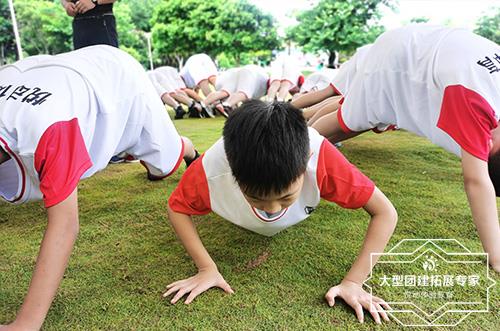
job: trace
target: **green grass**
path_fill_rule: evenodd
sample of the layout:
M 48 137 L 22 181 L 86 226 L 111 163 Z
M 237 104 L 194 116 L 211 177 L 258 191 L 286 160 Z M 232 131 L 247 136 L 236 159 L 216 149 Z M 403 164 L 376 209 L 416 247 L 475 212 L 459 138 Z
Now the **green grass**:
M 79 197 L 81 230 L 71 260 L 60 289 L 44 324 L 44 330 L 385 330 L 394 330 L 402 328 L 395 322 L 378 326 L 368 317 L 363 325 L 357 322 L 352 310 L 341 301 L 332 309 L 327 306 L 323 297 L 328 288 L 340 282 L 357 255 L 368 223 L 366 212 L 344 210 L 333 204 L 324 202 L 308 220 L 271 238 L 266 238 L 239 228 L 213 214 L 195 218 L 201 237 L 225 278 L 237 292 L 233 296 L 226 295 L 219 290 L 210 290 L 188 306 L 181 304 L 173 305 L 160 297 L 167 283 L 194 275 L 196 270 L 191 260 L 177 240 L 166 218 L 167 198 L 178 182 L 185 168 L 162 182 L 148 182 L 141 166 L 137 164 L 113 165 L 80 184 Z M 424 140 L 404 132 L 395 132 L 379 135 L 367 134 L 345 143 L 342 152 L 381 187 L 399 211 L 399 222 L 389 247 L 406 238 L 456 238 L 473 251 L 481 250 L 462 186 L 460 164 L 457 158 Z M 45 210 L 40 202 L 22 206 L 0 205 L 0 324 L 12 320 L 26 292 L 46 222 Z M 192 139 L 200 151 L 204 151 L 220 136 L 223 120 L 219 118 L 214 120 L 184 120 L 175 122 L 180 132 Z M 491 312 L 469 316 L 456 330 L 498 330 L 499 306 L 499 291 L 496 285 L 490 298 Z

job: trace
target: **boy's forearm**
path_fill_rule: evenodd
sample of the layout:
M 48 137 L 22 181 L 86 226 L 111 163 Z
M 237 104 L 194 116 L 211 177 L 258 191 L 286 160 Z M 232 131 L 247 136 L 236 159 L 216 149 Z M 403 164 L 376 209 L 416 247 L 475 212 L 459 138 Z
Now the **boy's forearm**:
M 200 270 L 211 268 L 217 268 L 215 263 L 210 256 L 200 239 L 195 226 L 190 216 L 173 211 L 169 206 L 168 211 L 169 219 L 178 237 L 188 253 L 192 258 L 196 266 Z
M 334 90 L 331 86 L 327 87 L 327 88 L 320 90 L 307 93 L 297 98 L 291 102 L 292 105 L 299 109 L 311 106 L 327 98 L 336 95 Z
M 35 330 L 40 329 L 62 279 L 79 230 L 78 217 L 77 194 L 75 190 L 66 200 L 55 206 L 48 209 L 48 225 L 43 238 L 32 279 L 26 297 L 14 323 L 24 329 L 31 330 Z
M 462 149 L 462 166 L 464 182 L 464 186 L 471 209 L 473 219 L 484 249 L 489 255 L 490 263 L 497 271 L 500 270 L 500 227 L 498 223 L 498 215 L 495 191 L 488 172 L 488 163 L 470 154 L 466 150 Z
M 374 193 L 368 204 L 365 206 L 365 210 L 372 215 L 361 250 L 356 260 L 349 271 L 343 279 L 362 284 L 369 274 L 372 268 L 378 260 L 378 256 L 374 255 L 370 258 L 372 253 L 382 253 L 394 231 L 397 223 L 397 214 L 394 208 L 388 199 L 376 188 Z
M 486 181 L 469 181 L 464 183 L 472 214 L 472 217 L 482 243 L 485 252 L 489 253 L 490 264 L 496 267 L 500 266 L 500 230 L 494 189 L 490 181 L 484 180 Z

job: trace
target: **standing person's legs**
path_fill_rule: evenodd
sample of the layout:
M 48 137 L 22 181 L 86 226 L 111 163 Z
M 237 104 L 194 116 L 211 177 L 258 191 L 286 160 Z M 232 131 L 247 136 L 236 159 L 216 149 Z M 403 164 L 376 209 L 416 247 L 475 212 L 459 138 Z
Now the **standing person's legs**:
M 72 23 L 73 27 L 73 44 L 75 50 L 81 48 L 94 45 L 104 44 L 116 47 L 118 47 L 118 41 L 115 17 L 112 15 L 105 15 L 103 16 L 86 18 L 86 17 L 75 18 Z

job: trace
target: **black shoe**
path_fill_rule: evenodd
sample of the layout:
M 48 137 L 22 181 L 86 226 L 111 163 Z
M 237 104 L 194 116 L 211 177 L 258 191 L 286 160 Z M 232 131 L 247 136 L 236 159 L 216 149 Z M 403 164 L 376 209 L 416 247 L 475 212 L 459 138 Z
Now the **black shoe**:
M 194 101 L 193 104 L 190 105 L 188 109 L 188 117 L 191 118 L 201 118 L 200 112 L 198 110 L 195 106 L 195 105 Z
M 206 107 L 201 106 L 202 108 L 201 115 L 206 118 L 214 118 L 215 116 L 211 109 L 210 109 Z
M 175 108 L 175 115 L 174 119 L 183 119 L 183 118 L 186 113 L 180 104 L 179 106 Z
M 187 160 L 185 157 L 184 160 L 186 164 L 186 168 L 190 166 L 194 161 L 200 157 L 199 151 L 195 150 L 195 154 L 194 158 L 190 159 L 192 160 Z

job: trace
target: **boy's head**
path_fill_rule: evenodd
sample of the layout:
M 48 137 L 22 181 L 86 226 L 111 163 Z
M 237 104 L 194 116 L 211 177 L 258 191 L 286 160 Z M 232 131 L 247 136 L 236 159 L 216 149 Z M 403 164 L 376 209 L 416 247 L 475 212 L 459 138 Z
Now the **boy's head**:
M 251 100 L 244 103 L 235 111 L 231 114 L 225 124 L 223 132 L 225 150 L 232 173 L 246 198 L 252 206 L 270 213 L 276 212 L 291 205 L 298 197 L 302 187 L 303 177 L 309 157 L 309 137 L 306 122 L 300 111 L 288 103 L 280 102 L 269 103 L 256 100 Z
M 488 161 L 488 167 L 490 178 L 494 186 L 497 197 L 500 197 L 500 122 L 499 125 L 496 129 L 492 130 L 492 140 L 490 148 L 490 153 Z

